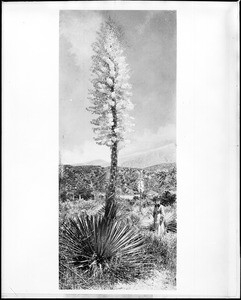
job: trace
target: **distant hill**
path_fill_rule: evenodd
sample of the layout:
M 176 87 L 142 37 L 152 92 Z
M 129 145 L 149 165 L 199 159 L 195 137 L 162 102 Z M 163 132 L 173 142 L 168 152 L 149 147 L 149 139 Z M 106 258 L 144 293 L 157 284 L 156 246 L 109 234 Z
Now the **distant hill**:
M 165 146 L 147 151 L 138 153 L 121 158 L 118 160 L 120 161 L 119 166 L 125 167 L 138 168 L 146 168 L 148 167 L 162 164 L 175 163 L 176 159 L 176 149 L 175 144 L 170 144 Z
M 163 163 L 161 164 L 148 167 L 145 168 L 145 170 L 153 172 L 162 171 L 169 171 L 175 167 L 176 167 L 176 163 L 174 162 L 172 163 Z
M 144 168 L 153 167 L 155 171 L 155 166 L 158 166 L 159 170 L 161 165 L 163 169 L 165 164 L 168 168 L 168 164 L 172 164 L 176 162 L 176 148 L 174 143 L 157 148 L 142 152 L 137 153 L 123 157 L 121 157 L 117 160 L 119 161 L 118 166 L 121 167 L 144 169 Z M 82 166 L 100 166 L 105 168 L 110 166 L 109 162 L 99 159 L 100 160 L 95 160 L 80 164 L 71 164 L 75 167 Z
M 103 160 L 95 160 L 81 164 L 74 164 L 71 166 L 97 166 L 106 167 L 110 166 L 110 163 L 107 162 Z
M 74 166 L 65 164 L 63 169 L 59 168 L 60 190 L 60 199 L 73 199 L 73 197 L 78 198 L 80 195 L 89 199 L 93 196 L 95 192 L 105 193 L 109 182 L 110 171 L 110 167 L 104 167 L 96 165 L 84 165 Z M 159 193 L 165 190 L 170 191 L 176 191 L 176 163 L 164 163 L 148 167 L 142 169 L 142 174 L 145 188 L 145 192 L 154 192 Z M 118 174 L 116 186 L 119 194 L 120 193 L 127 195 L 133 195 L 138 192 L 138 188 L 140 177 L 140 168 L 126 167 L 118 167 Z

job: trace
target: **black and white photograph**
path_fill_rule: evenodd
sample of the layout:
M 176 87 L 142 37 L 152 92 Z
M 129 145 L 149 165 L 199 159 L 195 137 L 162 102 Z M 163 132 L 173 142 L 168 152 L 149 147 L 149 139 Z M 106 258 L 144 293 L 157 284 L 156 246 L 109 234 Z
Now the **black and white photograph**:
M 1 294 L 2 298 L 199 298 L 240 298 L 240 129 L 239 125 L 240 113 L 240 39 L 239 28 L 240 14 L 238 2 L 166 1 L 117 1 L 23 1 L 2 3 L 2 133 Z
M 176 285 L 177 206 L 176 181 L 176 27 L 176 11 L 60 11 L 59 20 L 59 162 L 59 289 L 175 289 Z

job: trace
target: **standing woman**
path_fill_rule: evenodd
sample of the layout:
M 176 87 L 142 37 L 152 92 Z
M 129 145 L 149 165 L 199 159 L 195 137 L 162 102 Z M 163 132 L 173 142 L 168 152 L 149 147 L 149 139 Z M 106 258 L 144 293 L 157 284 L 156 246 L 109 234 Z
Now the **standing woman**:
M 154 223 L 154 230 L 157 237 L 162 237 L 166 232 L 164 219 L 165 217 L 164 207 L 161 204 L 159 199 L 156 200 L 153 213 Z

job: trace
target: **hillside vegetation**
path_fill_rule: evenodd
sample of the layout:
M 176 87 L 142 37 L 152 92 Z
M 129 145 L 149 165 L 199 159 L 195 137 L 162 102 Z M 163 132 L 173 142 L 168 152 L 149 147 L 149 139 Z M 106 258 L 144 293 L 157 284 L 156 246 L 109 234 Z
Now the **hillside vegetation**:
M 107 225 L 101 221 L 104 212 L 105 194 L 109 176 L 109 167 L 93 166 L 69 166 L 60 167 L 59 197 L 60 245 L 60 258 L 59 262 L 60 280 L 60 289 L 139 289 L 144 286 L 151 288 L 159 286 L 163 289 L 175 289 L 176 267 L 176 164 L 162 164 L 143 169 L 118 167 L 117 197 L 117 217 L 115 225 Z M 153 211 L 156 198 L 160 200 L 165 208 L 166 235 L 161 238 L 156 237 L 153 226 Z M 81 240 L 85 241 L 84 248 L 86 247 L 86 239 L 93 235 L 93 231 L 97 233 L 96 240 L 91 240 L 90 244 L 95 244 L 103 259 L 98 268 L 94 259 L 93 247 L 86 249 L 86 268 L 83 263 L 79 264 L 80 257 L 75 255 L 70 251 L 82 247 Z M 111 266 L 105 263 L 106 256 L 110 249 L 118 249 L 122 243 L 116 237 L 126 240 L 134 238 L 131 248 L 133 252 L 126 252 L 126 257 L 122 259 L 122 263 L 110 260 Z M 144 192 L 140 195 L 138 191 L 138 183 L 140 179 L 140 171 L 144 182 Z M 120 234 L 112 236 L 112 231 L 109 232 L 110 236 L 106 236 L 106 229 L 115 226 L 114 232 L 120 232 Z M 136 251 L 134 245 L 141 246 Z M 122 253 L 128 250 L 121 249 Z
M 72 200 L 76 198 L 82 198 L 86 200 L 92 198 L 93 200 L 97 193 L 104 193 L 106 190 L 109 178 L 109 167 L 93 166 L 88 165 L 84 166 L 73 166 L 67 165 L 62 167 L 63 169 L 62 175 L 60 174 L 60 180 L 59 184 L 61 201 Z M 176 192 L 176 168 L 175 163 L 168 163 L 153 166 L 142 169 L 138 168 L 134 168 L 118 167 L 118 171 L 117 190 L 119 194 L 133 196 L 138 193 L 138 184 L 140 176 L 140 171 L 142 171 L 145 191 L 146 194 L 154 192 L 159 194 L 164 191 L 169 191 Z

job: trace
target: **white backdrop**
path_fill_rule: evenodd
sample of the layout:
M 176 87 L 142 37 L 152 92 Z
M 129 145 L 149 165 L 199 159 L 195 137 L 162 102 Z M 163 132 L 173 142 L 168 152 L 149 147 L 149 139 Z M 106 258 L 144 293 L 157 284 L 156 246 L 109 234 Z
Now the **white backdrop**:
M 113 294 L 130 295 L 130 291 L 58 291 L 58 91 L 58 48 L 59 32 L 58 15 L 60 9 L 154 9 L 177 10 L 177 152 L 178 246 L 177 289 L 173 291 L 152 291 L 153 297 L 229 297 L 239 296 L 239 241 L 238 162 L 239 156 L 238 127 L 239 109 L 238 98 L 239 60 L 238 43 L 238 3 L 172 2 L 105 2 L 3 3 L 3 140 L 2 263 L 2 285 L 4 297 L 29 297 L 33 296 L 64 297 L 71 293 L 80 296 L 87 293 L 99 295 L 109 293 Z M 132 294 L 150 295 L 150 291 L 133 291 Z

